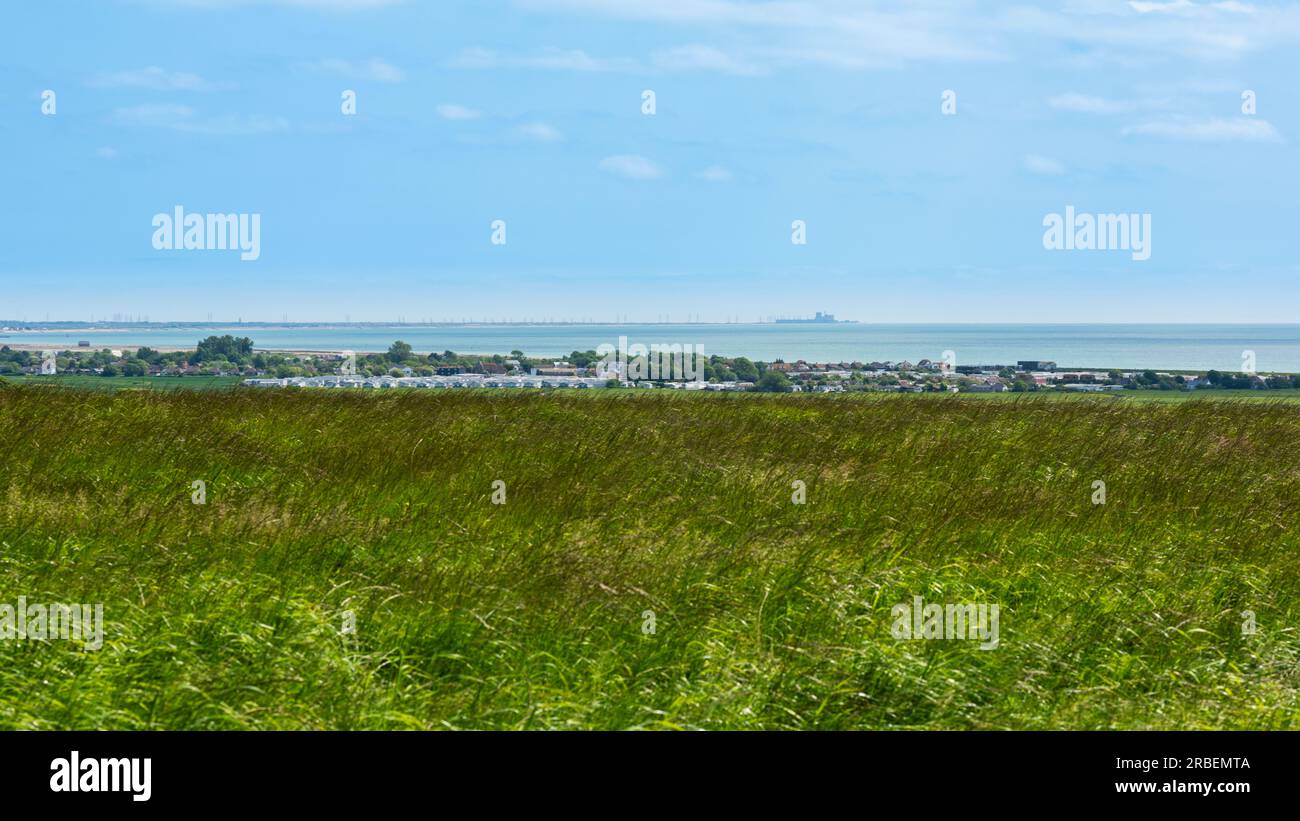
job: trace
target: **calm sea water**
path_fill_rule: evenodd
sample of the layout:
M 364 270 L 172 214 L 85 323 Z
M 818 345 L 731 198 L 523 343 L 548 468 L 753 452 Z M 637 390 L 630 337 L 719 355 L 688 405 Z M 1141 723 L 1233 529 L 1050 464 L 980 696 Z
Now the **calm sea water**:
M 180 326 L 161 329 L 136 329 L 29 332 L 5 331 L 0 342 L 75 347 L 78 340 L 89 340 L 94 347 L 191 346 L 204 335 L 228 333 L 251 337 L 259 349 L 380 352 L 396 339 L 407 341 L 417 352 L 450 350 L 465 353 L 506 353 L 517 348 L 530 356 L 555 356 L 617 342 L 620 335 L 632 342 L 702 344 L 706 353 L 765 360 L 852 361 L 939 360 L 946 349 L 955 352 L 957 364 L 1011 364 L 1024 359 L 1051 359 L 1063 366 L 1092 367 L 1239 370 L 1245 351 L 1253 351 L 1259 371 L 1300 372 L 1300 324 L 1276 325 L 1072 325 L 992 324 L 882 325 L 674 324 L 670 325 L 596 325 L 328 326 Z

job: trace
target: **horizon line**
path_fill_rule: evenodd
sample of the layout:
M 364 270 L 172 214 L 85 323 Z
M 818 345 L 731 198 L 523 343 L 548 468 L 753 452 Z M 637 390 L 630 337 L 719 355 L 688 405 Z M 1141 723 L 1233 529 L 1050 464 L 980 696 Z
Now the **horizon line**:
M 60 319 L 32 320 L 0 319 L 0 328 L 8 330 L 39 330 L 40 326 L 61 325 L 93 326 L 104 329 L 146 326 L 225 327 L 231 326 L 300 327 L 317 326 L 425 327 L 598 326 L 676 325 L 685 326 L 715 325 L 719 326 L 774 325 L 781 324 L 835 326 L 849 325 L 874 326 L 940 325 L 945 326 L 1143 326 L 1300 326 L 1300 322 L 1252 321 L 1111 322 L 1099 321 L 1040 321 L 1036 322 L 1010 321 L 885 321 L 851 320 L 818 321 L 812 320 L 780 321 L 773 320 L 751 321 L 651 321 L 645 320 L 601 321 L 472 320 L 458 321 L 318 320 L 151 320 L 127 321 Z

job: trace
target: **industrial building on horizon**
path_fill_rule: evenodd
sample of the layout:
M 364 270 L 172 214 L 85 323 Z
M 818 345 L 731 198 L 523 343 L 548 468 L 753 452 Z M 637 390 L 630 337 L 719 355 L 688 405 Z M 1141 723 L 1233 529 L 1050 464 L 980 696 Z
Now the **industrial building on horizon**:
M 776 318 L 774 321 L 779 324 L 812 324 L 837 323 L 857 323 L 853 320 L 836 320 L 834 314 L 826 313 L 818 311 L 813 318 Z

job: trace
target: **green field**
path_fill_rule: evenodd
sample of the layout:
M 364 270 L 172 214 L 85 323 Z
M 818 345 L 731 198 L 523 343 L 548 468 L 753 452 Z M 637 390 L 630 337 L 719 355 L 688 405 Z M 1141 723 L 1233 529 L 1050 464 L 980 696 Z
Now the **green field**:
M 206 390 L 235 387 L 243 381 L 239 376 L 163 376 L 159 377 L 141 376 L 113 376 L 107 377 L 76 374 L 60 374 L 49 376 L 6 376 L 0 380 L 16 384 L 113 391 L 127 389 L 172 390 Z
M 92 391 L 0 386 L 0 602 L 103 603 L 104 647 L 90 652 L 69 640 L 0 639 L 0 728 L 716 728 L 1290 728 L 1300 726 L 1300 406 L 1286 401 L 1133 402 L 1104 397 L 969 402 L 965 397 L 686 396 L 661 392 L 583 392 Z M 920 597 L 936 603 L 997 603 L 1001 641 L 989 651 L 968 640 L 895 640 L 890 607 Z M 206 482 L 206 504 L 191 503 L 193 481 Z M 793 481 L 806 482 L 806 504 L 792 504 Z M 1106 504 L 1092 504 L 1094 480 L 1106 482 Z M 495 480 L 506 482 L 506 504 L 491 503 Z M 1253 611 L 1257 632 L 1245 634 L 1243 612 Z

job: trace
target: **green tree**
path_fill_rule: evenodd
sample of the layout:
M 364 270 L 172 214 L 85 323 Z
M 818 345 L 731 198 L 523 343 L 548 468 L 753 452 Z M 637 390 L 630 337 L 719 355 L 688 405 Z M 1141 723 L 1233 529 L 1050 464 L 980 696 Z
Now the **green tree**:
M 236 338 L 230 335 L 210 336 L 199 342 L 195 352 L 190 358 L 190 362 L 194 364 L 217 359 L 233 361 L 244 361 L 251 355 L 253 343 L 251 339 L 246 337 Z
M 744 357 L 737 357 L 732 363 L 731 369 L 740 381 L 753 382 L 757 382 L 759 377 L 757 367 L 748 359 Z
M 412 356 L 412 348 L 408 343 L 398 340 L 391 345 L 387 353 L 388 359 L 393 362 L 398 363 L 402 362 Z
M 758 381 L 756 386 L 756 390 L 764 392 L 784 392 L 789 390 L 792 384 L 790 380 L 783 372 L 768 370 L 763 375 Z

